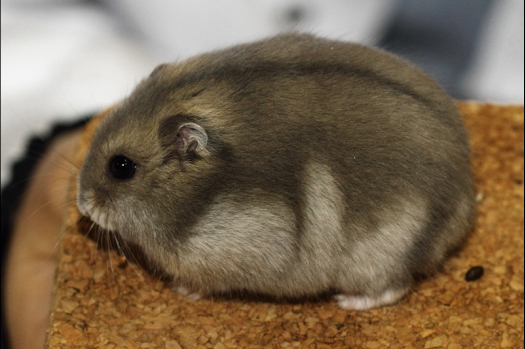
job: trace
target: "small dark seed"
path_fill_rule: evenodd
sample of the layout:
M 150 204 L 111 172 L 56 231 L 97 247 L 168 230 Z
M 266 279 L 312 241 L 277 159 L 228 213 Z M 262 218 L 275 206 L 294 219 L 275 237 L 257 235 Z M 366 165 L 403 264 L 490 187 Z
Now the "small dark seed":
M 477 280 L 483 276 L 484 272 L 484 268 L 481 266 L 475 266 L 471 268 L 470 268 L 466 274 L 465 276 L 465 280 L 471 282 L 469 281 L 473 281 Z

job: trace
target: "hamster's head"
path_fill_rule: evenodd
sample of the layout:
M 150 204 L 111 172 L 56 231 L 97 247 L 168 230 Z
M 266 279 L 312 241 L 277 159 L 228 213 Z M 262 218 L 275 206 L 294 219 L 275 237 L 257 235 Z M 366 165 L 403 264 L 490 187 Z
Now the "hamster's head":
M 158 78 L 151 77 L 139 85 L 136 90 L 103 120 L 95 133 L 87 156 L 79 173 L 77 205 L 81 213 L 104 229 L 117 232 L 125 239 L 144 247 L 154 241 L 171 246 L 178 237 L 174 233 L 179 225 L 189 225 L 197 212 L 187 210 L 190 204 L 201 197 L 221 177 L 216 175 L 218 163 L 216 153 L 219 148 L 216 138 L 208 129 L 206 123 L 191 106 L 206 104 L 202 102 L 195 103 L 196 94 L 192 86 L 178 90 L 176 94 L 165 93 L 169 90 Z

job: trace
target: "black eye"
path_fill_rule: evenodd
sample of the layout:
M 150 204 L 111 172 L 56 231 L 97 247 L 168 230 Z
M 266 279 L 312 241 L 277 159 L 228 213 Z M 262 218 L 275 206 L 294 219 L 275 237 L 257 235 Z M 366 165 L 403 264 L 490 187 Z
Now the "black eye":
M 110 173 L 117 179 L 123 180 L 132 178 L 134 176 L 136 169 L 136 164 L 130 159 L 124 156 L 120 155 L 116 155 L 110 160 L 109 167 Z

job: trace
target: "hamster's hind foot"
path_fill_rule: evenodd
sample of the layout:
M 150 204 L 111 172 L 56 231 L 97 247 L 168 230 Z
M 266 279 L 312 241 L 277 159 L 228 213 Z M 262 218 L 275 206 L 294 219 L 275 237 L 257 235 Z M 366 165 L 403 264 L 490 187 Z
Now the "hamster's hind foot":
M 334 297 L 338 303 L 339 307 L 348 310 L 365 310 L 395 303 L 401 299 L 407 293 L 409 289 L 393 290 L 388 290 L 381 294 L 377 296 L 373 297 L 364 295 L 365 296 L 359 296 L 344 294 L 339 294 Z
M 199 292 L 194 292 L 188 288 L 187 288 L 183 286 L 176 286 L 172 289 L 174 289 L 174 291 L 180 295 L 185 296 L 189 299 L 194 301 L 199 299 L 204 298 L 204 295 Z

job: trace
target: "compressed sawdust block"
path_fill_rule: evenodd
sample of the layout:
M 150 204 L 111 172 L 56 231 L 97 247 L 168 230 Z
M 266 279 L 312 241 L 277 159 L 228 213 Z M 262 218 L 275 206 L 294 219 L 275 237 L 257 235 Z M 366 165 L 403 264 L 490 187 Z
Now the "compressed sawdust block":
M 443 271 L 417 285 L 412 293 L 395 305 L 363 312 L 342 310 L 330 299 L 304 301 L 291 304 L 250 298 L 190 300 L 173 292 L 168 284 L 149 275 L 144 269 L 132 263 L 123 264 L 116 253 L 98 248 L 96 243 L 79 232 L 79 214 L 73 202 L 68 211 L 56 280 L 56 289 L 47 342 L 48 348 L 251 348 L 501 348 L 523 348 L 524 332 L 524 126 L 524 106 L 501 106 L 470 103 L 457 103 L 470 134 L 474 174 L 479 203 L 475 227 L 462 249 L 448 261 Z M 87 126 L 78 149 L 78 167 L 86 153 L 91 135 L 101 117 Z M 485 273 L 478 281 L 466 282 L 465 273 L 475 265 L 483 265 Z M 72 179 L 71 199 L 75 196 L 75 179 Z

